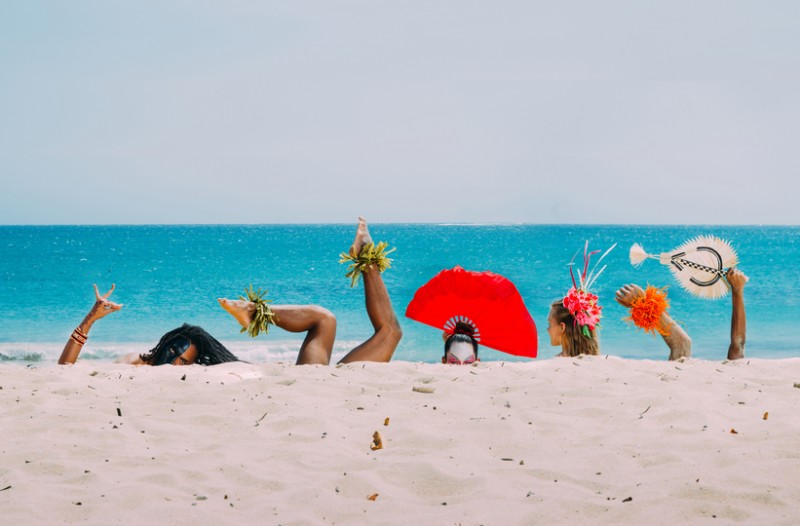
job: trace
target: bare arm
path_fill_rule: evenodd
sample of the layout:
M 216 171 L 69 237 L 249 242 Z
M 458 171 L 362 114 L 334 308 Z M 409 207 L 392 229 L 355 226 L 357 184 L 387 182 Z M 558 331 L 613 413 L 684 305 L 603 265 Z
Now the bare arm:
M 109 301 L 108 298 L 114 290 L 114 284 L 106 294 L 101 296 L 96 285 L 94 285 L 96 297 L 96 301 L 93 307 L 80 324 L 76 327 L 66 344 L 58 361 L 58 364 L 73 364 L 77 359 L 88 337 L 89 332 L 94 322 L 110 313 L 121 309 L 123 305 Z
M 131 352 L 133 353 L 128 353 L 124 355 L 117 358 L 114 363 L 118 363 L 136 365 L 145 365 L 145 362 L 141 358 L 140 354 L 135 352 Z
M 727 271 L 726 277 L 731 287 L 732 295 L 731 337 L 727 358 L 730 360 L 740 359 L 744 357 L 744 352 L 746 337 L 746 320 L 744 298 L 743 291 L 748 279 L 746 275 L 737 269 L 732 268 Z
M 677 360 L 677 359 L 691 356 L 692 341 L 688 334 L 669 316 L 665 311 L 660 318 L 660 323 L 662 327 L 666 328 L 667 335 L 662 334 L 662 337 L 670 350 L 669 360 Z M 634 284 L 628 284 L 619 289 L 616 293 L 615 298 L 617 302 L 630 309 L 634 300 L 645 295 L 644 289 Z
M 662 325 L 668 328 L 668 333 L 662 337 L 670 350 L 669 360 L 676 360 L 680 358 L 687 358 L 691 357 L 692 343 L 691 339 L 687 333 L 665 312 L 661 317 Z

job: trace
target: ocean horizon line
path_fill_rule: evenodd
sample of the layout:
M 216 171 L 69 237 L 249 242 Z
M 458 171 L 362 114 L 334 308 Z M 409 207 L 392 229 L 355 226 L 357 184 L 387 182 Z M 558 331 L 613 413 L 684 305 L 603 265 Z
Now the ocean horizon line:
M 412 226 L 426 225 L 439 226 L 512 226 L 581 227 L 591 226 L 604 227 L 662 227 L 666 228 L 685 227 L 770 228 L 800 228 L 798 224 L 762 223 L 616 223 L 612 222 L 592 223 L 586 222 L 582 223 L 508 222 L 459 222 L 455 221 L 407 222 L 388 221 L 390 222 L 368 221 L 372 225 L 395 226 L 407 225 Z M 39 224 L 29 223 L 12 223 L 0 224 L 0 228 L 5 227 L 66 227 L 70 228 L 83 227 L 206 227 L 222 226 L 231 227 L 254 226 L 324 226 L 339 225 L 346 226 L 355 224 L 356 220 L 345 222 L 282 222 L 260 223 L 43 223 Z

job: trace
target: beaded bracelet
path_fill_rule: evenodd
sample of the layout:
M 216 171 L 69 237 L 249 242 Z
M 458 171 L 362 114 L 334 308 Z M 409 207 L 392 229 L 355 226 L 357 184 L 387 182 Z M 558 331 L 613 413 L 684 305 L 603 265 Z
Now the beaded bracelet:
M 76 327 L 72 334 L 71 333 L 70 339 L 79 345 L 83 346 L 88 339 L 88 335 L 83 332 L 79 327 Z

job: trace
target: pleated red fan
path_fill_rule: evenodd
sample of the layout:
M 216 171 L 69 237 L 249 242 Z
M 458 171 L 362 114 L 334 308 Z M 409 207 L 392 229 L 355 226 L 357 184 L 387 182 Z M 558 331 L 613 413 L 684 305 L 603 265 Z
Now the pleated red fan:
M 482 345 L 509 354 L 534 358 L 537 356 L 538 343 L 536 326 L 514 284 L 502 275 L 490 272 L 473 272 L 457 266 L 452 269 L 442 271 L 417 290 L 406 311 L 407 318 L 453 333 L 457 322 L 464 322 L 475 328 L 473 336 Z

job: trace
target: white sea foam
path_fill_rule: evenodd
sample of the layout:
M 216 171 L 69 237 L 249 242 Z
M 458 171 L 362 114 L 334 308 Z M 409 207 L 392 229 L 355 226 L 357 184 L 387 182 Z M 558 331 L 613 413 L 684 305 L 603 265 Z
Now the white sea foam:
M 226 347 L 241 360 L 253 363 L 292 362 L 296 361 L 301 342 L 300 340 L 275 340 L 267 342 L 225 342 Z M 63 344 L 33 342 L 12 342 L 8 343 L 0 343 L 0 361 L 26 363 L 55 363 L 63 348 Z M 143 353 L 152 348 L 152 342 L 133 342 L 121 344 L 96 343 L 85 348 L 81 354 L 81 359 L 111 361 L 130 353 Z M 350 350 L 362 342 L 354 341 L 337 341 L 334 346 L 331 362 L 335 363 Z

